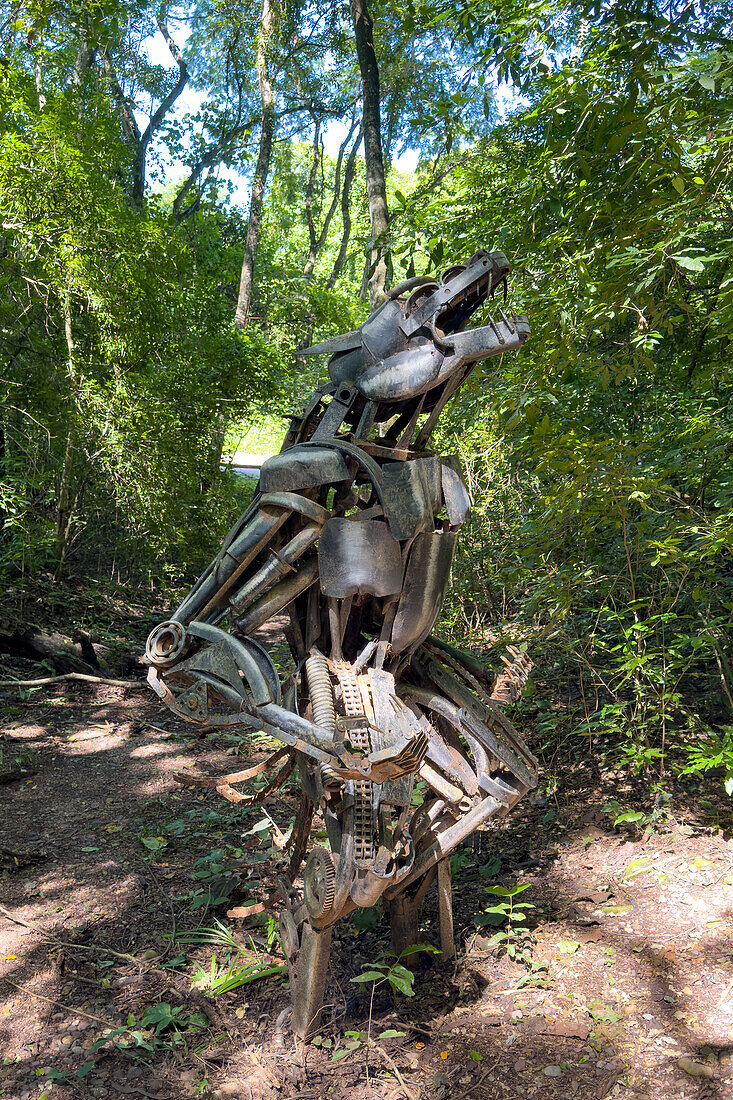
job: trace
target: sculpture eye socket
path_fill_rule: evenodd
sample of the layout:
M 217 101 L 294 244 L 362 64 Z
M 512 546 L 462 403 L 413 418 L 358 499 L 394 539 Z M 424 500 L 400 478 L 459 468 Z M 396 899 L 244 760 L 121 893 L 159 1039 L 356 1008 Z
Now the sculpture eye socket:
M 416 311 L 419 306 L 432 295 L 435 291 L 439 289 L 438 284 L 434 282 L 430 282 L 414 290 L 408 299 L 405 305 L 405 316 L 409 316 Z
M 453 278 L 460 273 L 465 270 L 465 265 L 454 265 L 442 273 L 441 278 L 441 283 L 445 285 Z

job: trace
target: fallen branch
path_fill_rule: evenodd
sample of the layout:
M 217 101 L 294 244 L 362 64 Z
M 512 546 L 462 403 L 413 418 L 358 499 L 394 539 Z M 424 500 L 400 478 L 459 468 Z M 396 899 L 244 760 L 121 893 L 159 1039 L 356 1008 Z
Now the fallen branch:
M 13 688 L 27 688 L 43 686 L 64 681 L 72 680 L 126 687 L 142 687 L 141 681 L 121 680 L 74 672 L 31 680 L 10 680 L 0 681 L 0 689 Z
M 369 1044 L 371 1048 L 375 1049 L 382 1059 L 387 1067 L 394 1073 L 408 1100 L 416 1100 L 419 1096 L 419 1090 L 414 1091 L 408 1086 L 395 1062 L 389 1054 L 372 1039 L 370 1039 Z
M 117 952 L 105 946 L 95 947 L 61 940 L 42 929 L 37 929 L 21 918 L 14 916 L 4 907 L 0 904 L 0 912 L 12 922 L 26 928 L 33 933 L 42 937 L 45 942 L 54 944 L 72 949 L 111 955 L 138 966 L 141 960 L 129 954 Z
M 80 1015 L 96 1022 L 100 1023 L 111 1031 L 125 1031 L 131 1034 L 127 1028 L 119 1028 L 114 1024 L 87 1012 L 75 1006 L 69 1006 L 40 994 L 26 987 L 16 983 L 6 976 L 2 976 L 0 980 L 6 983 L 17 990 L 64 1010 L 70 1015 Z

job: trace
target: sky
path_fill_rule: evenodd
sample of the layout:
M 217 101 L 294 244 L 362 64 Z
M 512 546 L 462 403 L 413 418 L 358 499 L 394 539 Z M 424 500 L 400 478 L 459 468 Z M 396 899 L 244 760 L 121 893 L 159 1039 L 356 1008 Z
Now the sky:
M 217 179 L 232 186 L 231 203 L 246 208 L 249 201 L 249 177 L 247 173 L 219 166 Z M 142 49 L 151 63 L 173 69 L 175 65 L 161 34 L 157 32 L 142 43 Z M 179 119 L 190 113 L 196 112 L 205 100 L 205 93 L 186 87 L 177 102 L 173 113 Z M 323 131 L 324 148 L 328 156 L 335 157 L 347 132 L 347 126 L 335 119 Z M 500 117 L 504 117 L 517 106 L 520 98 L 511 85 L 503 84 L 494 88 L 494 98 Z M 167 156 L 163 147 L 156 150 L 161 157 L 161 166 L 164 177 L 159 183 L 182 178 L 186 172 L 184 164 Z M 394 167 L 405 173 L 413 173 L 418 163 L 419 152 L 408 148 L 401 151 L 394 161 Z M 176 44 L 182 49 L 191 30 L 182 24 L 176 31 Z M 142 112 L 136 112 L 138 124 L 147 125 L 148 117 Z

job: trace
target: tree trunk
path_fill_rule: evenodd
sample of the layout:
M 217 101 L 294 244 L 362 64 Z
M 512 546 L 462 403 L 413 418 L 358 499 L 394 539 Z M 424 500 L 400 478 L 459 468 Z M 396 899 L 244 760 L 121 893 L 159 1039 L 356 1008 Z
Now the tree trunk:
M 75 358 L 75 345 L 72 326 L 70 293 L 68 289 L 63 299 L 64 329 L 67 347 L 67 374 L 70 385 L 70 415 L 63 463 L 59 483 L 56 517 L 56 542 L 59 570 L 63 567 L 73 518 L 72 493 L 72 483 L 75 452 L 75 425 L 77 410 L 77 382 Z
M 314 159 L 306 197 L 306 217 L 309 229 L 309 252 L 304 269 L 304 276 L 311 280 L 318 256 L 326 242 L 330 226 L 335 212 L 338 205 L 341 192 L 341 173 L 344 155 L 347 146 L 357 125 L 356 121 L 352 119 L 349 131 L 340 146 L 335 167 L 333 191 L 330 206 L 324 218 L 320 233 L 316 235 L 312 212 L 312 198 L 315 174 L 321 160 L 314 143 Z M 350 171 L 353 179 L 353 160 Z M 346 199 L 348 209 L 348 189 Z
M 381 136 L 379 74 L 373 40 L 373 27 L 366 0 L 349 0 L 354 30 L 357 55 L 362 80 L 363 98 L 362 129 L 364 137 L 367 192 L 372 238 L 372 243 L 369 285 L 372 308 L 380 304 L 385 295 L 387 272 L 385 257 L 387 250 L 388 215 Z
M 341 207 L 343 227 L 342 237 L 338 254 L 327 282 L 328 288 L 332 288 L 336 282 L 344 265 L 351 229 L 350 204 L 350 195 L 355 169 L 356 154 L 362 138 L 361 132 L 359 132 L 347 159 L 341 201 Z
M 271 37 L 274 29 L 276 0 L 263 0 L 260 27 L 257 44 L 256 60 L 262 108 L 261 130 L 258 158 L 251 189 L 249 220 L 234 324 L 239 328 L 245 328 L 248 320 L 251 302 L 255 263 L 260 231 L 264 192 L 269 172 L 275 121 L 274 99 L 268 67 L 268 58 Z

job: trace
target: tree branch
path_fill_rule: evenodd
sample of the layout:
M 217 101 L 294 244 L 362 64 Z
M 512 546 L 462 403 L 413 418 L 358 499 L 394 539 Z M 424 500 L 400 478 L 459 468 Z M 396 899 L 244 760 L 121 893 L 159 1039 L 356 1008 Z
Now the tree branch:
M 357 125 L 356 120 L 353 113 L 350 128 L 339 148 L 335 170 L 332 200 L 317 238 L 309 217 L 310 251 L 304 269 L 304 275 L 309 279 L 312 275 L 317 257 L 326 241 L 330 225 L 339 201 L 341 186 L 341 173 L 344 154 L 347 146 Z M 315 156 L 312 176 L 316 167 Z
M 106 47 L 102 46 L 99 51 L 104 69 L 109 81 L 113 97 L 117 104 L 123 127 L 130 142 L 134 144 L 136 152 L 140 142 L 140 131 L 134 116 L 133 110 L 129 100 L 124 94 L 117 78 L 116 73 L 108 54 Z
M 350 203 L 350 193 L 355 171 L 356 154 L 363 136 L 360 128 L 348 157 L 344 176 L 344 180 L 341 198 L 341 206 L 343 227 L 342 238 L 338 254 L 327 282 L 328 289 L 333 288 L 339 276 L 344 264 L 351 230 Z

